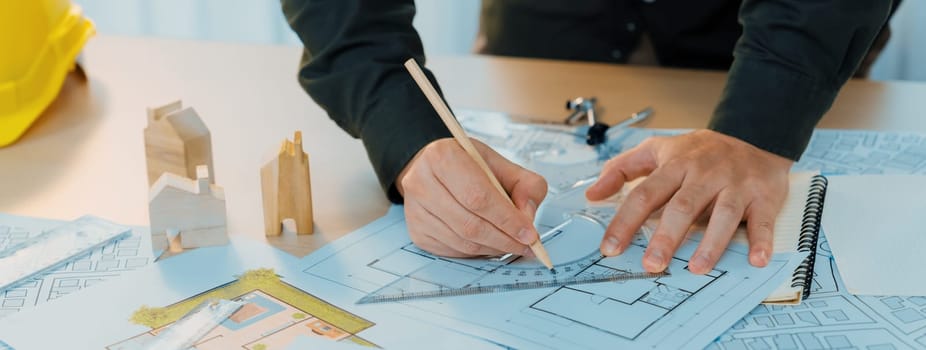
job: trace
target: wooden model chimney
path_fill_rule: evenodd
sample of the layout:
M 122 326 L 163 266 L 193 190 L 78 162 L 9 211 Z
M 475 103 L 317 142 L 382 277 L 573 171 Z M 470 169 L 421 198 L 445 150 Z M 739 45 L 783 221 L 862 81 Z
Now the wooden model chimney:
M 292 142 L 288 140 L 284 140 L 278 155 L 261 168 L 261 182 L 265 229 L 266 236 L 277 236 L 282 234 L 282 224 L 285 219 L 291 219 L 295 222 L 297 234 L 313 234 L 313 220 L 308 155 L 303 151 L 301 131 L 296 131 Z

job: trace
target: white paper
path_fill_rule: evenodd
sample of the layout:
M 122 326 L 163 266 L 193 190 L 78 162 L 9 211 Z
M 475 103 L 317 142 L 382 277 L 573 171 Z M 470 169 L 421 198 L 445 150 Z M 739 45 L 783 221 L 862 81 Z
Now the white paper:
M 878 176 L 830 176 L 823 216 L 823 225 L 843 279 L 851 294 L 869 295 L 926 296 L 926 255 L 922 254 L 926 246 L 926 176 L 916 175 L 882 175 Z

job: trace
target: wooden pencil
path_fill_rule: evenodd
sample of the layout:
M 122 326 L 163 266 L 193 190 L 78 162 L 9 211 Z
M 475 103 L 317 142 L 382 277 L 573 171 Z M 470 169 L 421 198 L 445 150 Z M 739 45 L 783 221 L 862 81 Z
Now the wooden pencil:
M 455 139 L 477 164 L 481 168 L 495 188 L 498 191 L 514 206 L 514 204 L 509 196 L 470 140 L 468 136 L 464 130 L 453 115 L 449 108 L 437 92 L 417 63 L 414 59 L 409 59 L 403 64 L 408 71 L 440 117 Z M 552 270 L 553 266 L 548 254 L 539 238 L 529 246 L 534 254 L 547 268 Z

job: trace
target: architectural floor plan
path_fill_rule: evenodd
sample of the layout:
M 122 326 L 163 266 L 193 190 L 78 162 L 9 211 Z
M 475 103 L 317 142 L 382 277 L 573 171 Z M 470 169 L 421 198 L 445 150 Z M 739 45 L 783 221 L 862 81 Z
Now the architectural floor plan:
M 132 271 L 148 265 L 154 260 L 151 251 L 150 237 L 144 229 L 134 228 L 132 234 L 93 250 L 87 254 L 70 260 L 66 265 L 12 287 L 0 291 L 0 318 L 18 312 L 30 309 L 45 302 L 59 298 L 73 292 L 119 276 L 128 271 Z M 32 236 L 65 223 L 61 221 L 31 218 L 0 214 L 0 249 L 23 241 Z
M 380 304 L 356 305 L 357 300 L 390 285 L 406 291 L 458 287 L 466 284 L 549 280 L 553 275 L 533 259 L 455 259 L 436 257 L 418 248 L 409 240 L 401 207 L 392 207 L 386 216 L 299 260 L 259 242 L 236 238 L 230 246 L 200 248 L 153 265 L 149 235 L 141 230 L 74 260 L 55 271 L 0 292 L 0 349 L 69 348 L 76 344 L 92 348 L 121 349 L 136 345 L 162 332 L 193 306 L 208 298 L 237 299 L 247 304 L 195 346 L 199 349 L 221 348 L 282 349 L 305 337 L 335 341 L 344 346 L 403 348 L 429 347 L 465 349 L 550 348 L 588 349 L 638 347 L 652 349 L 701 348 L 720 349 L 926 349 L 926 297 L 856 296 L 847 293 L 825 237 L 825 226 L 818 242 L 811 296 L 798 306 L 756 305 L 792 273 L 803 257 L 796 253 L 775 255 L 768 268 L 758 269 L 745 264 L 747 247 L 733 243 L 713 271 L 704 275 L 688 274 L 686 261 L 699 241 L 692 235 L 674 256 L 665 277 Z M 624 254 L 606 259 L 597 252 L 604 228 L 614 215 L 614 207 L 586 202 L 582 189 L 595 180 L 604 161 L 653 135 L 675 135 L 686 130 L 629 129 L 616 133 L 604 146 L 588 147 L 580 131 L 548 126 L 530 126 L 498 121 L 496 113 L 459 111 L 461 122 L 471 133 L 511 159 L 547 177 L 551 190 L 536 219 L 538 230 L 551 232 L 544 241 L 559 274 L 575 276 L 638 272 L 646 241 L 640 233 Z M 817 170 L 825 174 L 926 174 L 926 134 L 817 129 L 795 171 Z M 61 222 L 0 214 L 0 248 L 16 243 Z M 21 313 L 51 300 L 55 302 Z M 56 337 L 44 336 L 54 328 Z
M 299 260 L 258 241 L 233 239 L 232 245 L 194 249 L 107 283 L 105 288 L 93 288 L 27 312 L 17 313 L 0 320 L 0 338 L 10 347 L 18 349 L 62 349 L 75 347 L 93 349 L 133 349 L 170 327 L 175 321 L 205 300 L 230 299 L 242 301 L 244 305 L 196 344 L 194 349 L 285 349 L 297 338 L 307 336 L 366 347 L 411 348 L 417 343 L 431 344 L 437 348 L 477 350 L 501 348 L 497 343 L 460 333 L 451 327 L 394 314 L 377 307 L 359 309 L 352 303 L 362 294 L 301 273 Z M 49 329 L 55 330 L 55 337 L 46 336 Z
M 716 349 L 907 349 L 926 348 L 926 297 L 855 296 L 846 292 L 826 241 L 824 226 L 817 252 L 811 297 L 798 306 L 782 306 L 760 305 L 738 322 L 710 347 Z M 815 131 L 804 155 L 794 166 L 795 171 L 819 171 L 825 175 L 858 174 L 926 174 L 926 135 L 919 133 L 821 129 Z M 472 112 L 470 120 L 477 129 L 492 130 L 483 140 L 497 148 L 512 145 L 529 145 L 535 149 L 554 150 L 546 153 L 535 151 L 531 159 L 518 159 L 527 166 L 547 175 L 558 175 L 555 171 L 543 169 L 570 168 L 568 172 L 584 174 L 564 176 L 550 180 L 551 186 L 565 188 L 584 179 L 593 179 L 603 161 L 592 158 L 593 150 L 581 144 L 581 138 L 560 132 L 542 132 L 523 125 L 496 123 L 489 129 L 485 126 L 476 126 L 481 118 L 499 118 L 483 112 Z M 648 136 L 678 134 L 687 130 L 632 129 L 620 134 L 597 151 L 603 160 L 637 144 Z M 542 157 L 551 154 L 566 154 L 565 148 L 572 154 L 586 154 L 569 167 L 562 167 L 564 159 Z M 568 213 L 579 200 L 573 199 L 569 205 L 560 205 L 548 215 L 547 221 Z M 584 210 L 597 213 L 608 221 L 612 212 L 590 208 Z M 520 152 L 508 151 L 517 156 Z
M 657 348 L 675 348 L 684 344 L 708 344 L 791 275 L 801 258 L 798 254 L 776 254 L 769 268 L 757 269 L 741 263 L 746 257 L 742 246 L 732 246 L 715 270 L 706 275 L 697 275 L 686 272 L 687 260 L 697 242 L 689 241 L 669 264 L 671 275 L 657 278 L 466 296 L 377 305 L 399 313 L 406 313 L 421 319 L 439 319 L 497 329 L 527 341 L 542 339 L 544 343 L 532 343 L 531 347 L 598 348 L 606 344 L 639 346 Z M 414 247 L 409 240 L 401 208 L 396 207 L 385 217 L 346 238 L 329 245 L 304 260 L 304 273 L 365 293 L 370 293 L 399 280 L 407 280 L 403 288 L 429 288 L 436 285 L 452 288 L 479 278 L 497 281 L 538 280 L 552 277 L 540 263 L 533 260 L 520 258 L 507 265 L 488 259 L 451 259 L 436 257 Z M 603 258 L 597 252 L 604 229 L 596 220 L 576 219 L 545 244 L 559 273 L 575 274 L 600 273 L 605 270 L 631 272 L 643 271 L 640 265 L 644 248 L 641 238 L 619 257 Z M 701 321 L 691 322 L 696 317 Z
M 137 349 L 167 329 L 182 316 L 203 301 L 216 298 L 240 301 L 246 303 L 227 319 L 197 342 L 194 347 L 199 350 L 239 348 L 253 350 L 283 349 L 299 336 L 320 336 L 333 341 L 343 341 L 374 348 L 377 346 L 356 334 L 376 324 L 326 302 L 283 281 L 273 269 L 256 269 L 243 272 L 234 281 L 163 307 L 152 307 L 144 306 L 135 311 L 130 318 L 133 323 L 150 327 L 148 331 L 110 345 L 106 349 Z

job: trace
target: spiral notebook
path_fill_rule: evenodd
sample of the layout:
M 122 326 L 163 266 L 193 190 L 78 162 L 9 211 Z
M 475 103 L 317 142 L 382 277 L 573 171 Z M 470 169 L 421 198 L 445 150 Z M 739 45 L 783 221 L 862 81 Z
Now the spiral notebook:
M 776 220 L 774 231 L 774 252 L 791 252 L 795 251 L 807 255 L 804 261 L 795 271 L 791 279 L 772 292 L 762 303 L 769 304 L 794 305 L 799 303 L 810 295 L 812 287 L 813 273 L 823 210 L 827 186 L 827 180 L 824 176 L 814 173 L 792 173 L 790 179 L 790 186 L 787 198 L 779 215 Z M 748 244 L 745 227 L 741 226 L 737 231 L 734 240 L 740 242 Z

